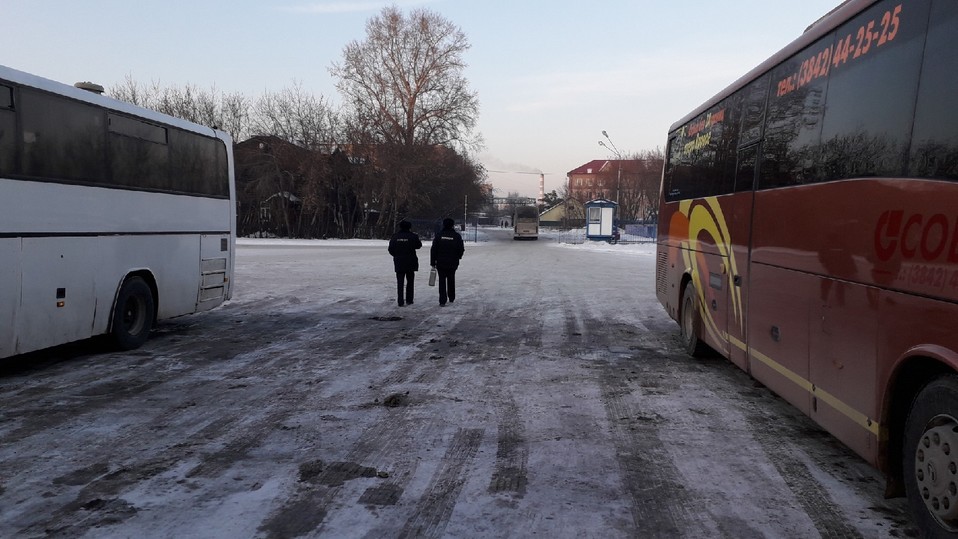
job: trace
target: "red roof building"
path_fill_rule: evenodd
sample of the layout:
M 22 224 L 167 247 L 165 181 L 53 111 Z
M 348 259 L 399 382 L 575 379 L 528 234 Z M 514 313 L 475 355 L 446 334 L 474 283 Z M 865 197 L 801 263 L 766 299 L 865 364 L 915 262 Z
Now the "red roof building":
M 582 203 L 598 199 L 605 199 L 619 204 L 620 218 L 628 220 L 644 219 L 655 206 L 661 170 L 661 160 L 653 159 L 640 159 L 614 160 L 604 159 L 591 161 L 568 172 L 568 197 Z

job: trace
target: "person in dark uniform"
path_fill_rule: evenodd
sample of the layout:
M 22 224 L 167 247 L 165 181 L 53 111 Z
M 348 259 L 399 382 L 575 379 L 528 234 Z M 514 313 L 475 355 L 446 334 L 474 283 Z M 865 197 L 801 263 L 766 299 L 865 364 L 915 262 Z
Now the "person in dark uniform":
M 445 306 L 447 302 L 454 302 L 456 296 L 455 285 L 455 274 L 464 253 L 464 244 L 461 236 L 455 229 L 455 223 L 453 219 L 447 217 L 443 222 L 443 228 L 435 235 L 430 251 L 430 264 L 437 269 L 438 276 L 439 300 L 440 306 Z
M 400 231 L 396 232 L 389 241 L 388 250 L 389 254 L 393 256 L 395 270 L 397 279 L 398 304 L 401 308 L 406 304 L 410 305 L 414 304 L 414 272 L 419 270 L 416 250 L 422 248 L 422 243 L 418 235 L 411 231 L 411 223 L 404 220 L 399 223 Z

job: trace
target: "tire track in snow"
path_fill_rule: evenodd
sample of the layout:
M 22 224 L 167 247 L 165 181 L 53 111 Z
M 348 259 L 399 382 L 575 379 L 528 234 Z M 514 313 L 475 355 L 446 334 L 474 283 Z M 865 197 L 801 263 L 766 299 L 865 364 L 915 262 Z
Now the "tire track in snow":
M 398 538 L 437 538 L 442 536 L 454 509 L 460 492 L 466 482 L 469 465 L 478 451 L 483 435 L 483 429 L 460 429 L 454 437 L 444 456 L 439 470 L 434 476 L 420 502 L 419 508 L 399 533 Z
M 827 490 L 813 477 L 805 463 L 798 457 L 791 443 L 787 441 L 790 437 L 774 428 L 771 421 L 760 414 L 754 408 L 742 407 L 742 413 L 749 425 L 752 437 L 759 443 L 767 459 L 775 468 L 799 505 L 823 537 L 837 537 L 858 538 L 863 537 L 841 511 L 841 507 L 832 500 Z M 679 361 L 673 363 L 675 369 L 682 372 L 673 372 L 670 377 L 684 377 L 693 374 L 693 362 L 697 361 L 684 355 L 680 348 L 680 343 L 674 340 L 670 342 L 661 336 L 650 332 L 648 340 L 668 356 L 678 354 Z M 727 535 L 744 533 L 743 529 L 731 530 L 722 525 L 723 532 Z M 721 517 L 716 519 L 720 525 L 728 519 Z M 760 533 L 753 529 L 754 534 Z
M 341 506 L 349 510 L 362 510 L 354 504 L 376 505 L 368 502 L 379 493 L 391 492 L 393 500 L 398 501 L 417 468 L 416 459 L 389 460 L 405 454 L 405 442 L 432 438 L 441 425 L 435 422 L 410 419 L 406 410 L 392 410 L 378 419 L 376 423 L 367 428 L 351 448 L 348 454 L 340 456 L 336 462 L 314 461 L 300 463 L 300 478 L 291 492 L 284 498 L 278 498 L 276 508 L 260 523 L 259 532 L 268 539 L 281 539 L 309 534 L 322 535 L 324 526 L 331 513 Z M 348 480 L 357 479 L 362 475 L 343 473 L 348 466 L 372 469 L 376 472 L 388 469 L 388 480 L 379 481 L 354 501 L 345 499 L 344 485 Z M 311 466 L 319 470 L 304 477 L 303 468 Z
M 518 406 L 514 397 L 510 394 L 500 395 L 497 400 L 498 430 L 496 460 L 488 489 L 490 493 L 512 493 L 518 498 L 522 498 L 525 494 L 528 481 L 527 468 L 529 449 L 525 435 Z
M 774 425 L 776 421 L 754 409 L 745 409 L 744 413 L 755 440 L 759 443 L 767 458 L 773 465 L 794 496 L 795 499 L 814 524 L 823 537 L 862 538 L 862 534 L 851 524 L 847 517 L 841 510 L 841 506 L 834 501 L 828 491 L 812 474 L 807 465 L 799 456 L 800 449 L 796 448 L 790 436 Z
M 340 456 L 341 461 L 335 463 L 315 462 L 323 470 L 307 481 L 300 480 L 294 489 L 260 525 L 259 530 L 267 538 L 276 539 L 300 535 L 321 534 L 329 521 L 336 518 L 340 510 L 360 510 L 355 504 L 378 508 L 384 516 L 384 525 L 404 510 L 408 503 L 399 503 L 419 465 L 411 450 L 424 440 L 433 438 L 445 427 L 441 421 L 425 421 L 414 412 L 417 401 L 427 397 L 411 389 L 412 394 L 398 407 L 386 409 L 362 434 L 352 445 L 348 454 Z M 454 326 L 463 315 L 451 313 L 438 324 L 434 315 L 421 319 L 411 327 L 401 326 L 373 335 L 354 352 L 339 362 L 342 367 L 355 370 L 359 361 L 389 361 L 389 368 L 376 367 L 376 372 L 384 376 L 372 381 L 376 387 L 399 392 L 410 384 L 429 386 L 444 374 L 449 360 L 444 357 L 429 360 L 433 346 L 448 347 L 448 327 Z M 357 500 L 345 500 L 344 481 L 339 470 L 345 464 L 388 472 L 388 476 L 365 490 Z M 386 530 L 370 530 L 369 535 L 374 536 Z M 391 341 L 411 341 L 398 347 Z M 365 351 L 378 350 L 374 358 Z M 397 526 L 384 528 L 395 530 Z
M 637 536 L 645 537 L 707 537 L 715 535 L 715 531 L 706 526 L 701 517 L 702 513 L 700 505 L 694 500 L 694 493 L 688 491 L 683 483 L 681 473 L 674 464 L 664 442 L 660 441 L 658 428 L 654 421 L 648 420 L 651 412 L 637 408 L 627 397 L 632 391 L 627 382 L 612 364 L 606 363 L 603 367 L 601 378 L 602 399 L 606 407 L 608 421 L 617 451 L 617 458 L 622 469 L 626 489 L 632 500 L 631 509 Z M 639 418 L 644 420 L 637 425 L 632 418 Z
M 598 307 L 589 301 L 579 303 L 578 309 L 567 309 L 572 315 L 567 318 L 568 346 L 575 356 L 597 365 L 600 369 L 599 386 L 612 439 L 623 478 L 623 487 L 631 501 L 630 508 L 634 530 L 632 534 L 639 537 L 706 537 L 715 535 L 716 530 L 710 529 L 701 519 L 701 508 L 685 488 L 679 471 L 673 463 L 654 421 L 646 421 L 636 427 L 631 418 L 648 418 L 651 412 L 639 409 L 629 397 L 633 390 L 627 380 L 615 366 L 616 359 L 628 353 L 628 348 L 623 347 L 618 330 L 613 332 L 607 317 L 595 312 Z

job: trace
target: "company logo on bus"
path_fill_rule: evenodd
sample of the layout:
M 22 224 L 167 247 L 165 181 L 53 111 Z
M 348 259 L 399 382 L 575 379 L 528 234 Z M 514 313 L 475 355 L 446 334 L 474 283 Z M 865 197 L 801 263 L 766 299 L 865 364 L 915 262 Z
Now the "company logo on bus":
M 939 261 L 944 255 L 950 263 L 958 263 L 958 218 L 939 213 L 929 216 L 916 213 L 907 215 L 904 210 L 887 210 L 879 218 L 875 231 L 875 251 L 879 260 L 887 262 L 897 255 L 906 260 L 921 259 L 927 261 Z

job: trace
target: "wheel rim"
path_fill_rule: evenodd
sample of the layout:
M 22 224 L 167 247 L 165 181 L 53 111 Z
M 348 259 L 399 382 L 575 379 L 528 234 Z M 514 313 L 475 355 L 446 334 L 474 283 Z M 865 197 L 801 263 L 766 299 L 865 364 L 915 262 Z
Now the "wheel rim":
M 127 332 L 132 335 L 139 334 L 143 328 L 145 316 L 145 304 L 136 297 L 131 297 L 125 303 L 123 311 L 123 324 Z
M 915 456 L 915 476 L 919 494 L 925 505 L 927 510 L 942 526 L 950 531 L 958 531 L 958 420 L 950 416 L 941 415 L 934 418 L 919 440 Z

